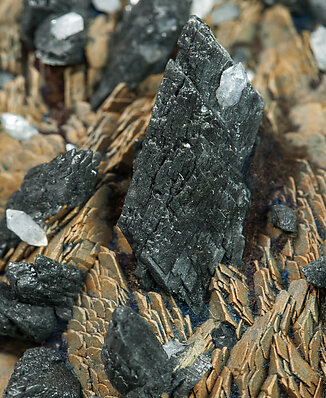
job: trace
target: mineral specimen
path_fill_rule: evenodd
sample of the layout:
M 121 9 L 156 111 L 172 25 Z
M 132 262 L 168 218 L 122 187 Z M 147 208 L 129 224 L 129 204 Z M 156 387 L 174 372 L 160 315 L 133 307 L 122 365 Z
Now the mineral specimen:
M 297 217 L 294 211 L 289 207 L 285 205 L 281 204 L 277 205 L 273 205 L 271 211 L 272 209 L 272 221 L 274 225 L 275 226 L 281 229 L 286 232 L 296 232 L 297 228 Z
M 146 321 L 139 315 L 135 313 L 128 307 L 118 307 L 113 313 L 110 321 L 102 351 L 102 360 L 107 374 L 113 386 L 128 398 L 159 398 L 163 392 L 168 392 L 175 398 L 182 397 L 188 393 L 202 377 L 203 373 L 208 371 L 211 367 L 210 360 L 207 356 L 203 355 L 196 360 L 193 366 L 184 368 L 174 371 L 177 364 L 176 355 L 180 350 L 181 345 L 176 342 L 169 344 L 169 348 L 163 348 Z M 170 351 L 170 358 L 165 351 Z M 181 351 L 185 352 L 185 345 Z
M 6 220 L 7 228 L 13 232 L 23 241 L 30 245 L 39 247 L 40 246 L 47 246 L 48 242 L 47 237 L 45 232 L 29 215 L 22 211 L 17 210 L 7 209 L 6 212 Z
M 54 331 L 57 324 L 57 320 L 53 308 L 48 306 L 34 305 L 20 302 L 16 297 L 8 285 L 1 281 L 0 286 L 0 335 L 9 336 L 24 339 L 30 339 L 36 342 L 41 342 L 47 339 Z
M 164 68 L 169 57 L 173 51 L 180 31 L 189 16 L 191 0 L 180 1 L 170 0 L 140 0 L 129 12 L 125 12 L 123 18 L 116 31 L 110 44 L 109 57 L 108 63 L 100 84 L 92 99 L 92 104 L 93 108 L 97 108 L 119 83 L 123 82 L 127 83 L 129 87 L 134 88 L 145 78 L 151 74 L 161 72 Z
M 37 29 L 35 33 L 35 45 L 37 49 L 36 56 L 41 59 L 43 63 L 51 65 L 68 65 L 77 64 L 82 61 L 84 53 L 84 48 L 86 41 L 86 32 L 84 28 L 84 19 L 79 13 L 71 12 L 66 14 L 53 18 L 51 16 L 44 20 Z
M 0 120 L 3 127 L 5 131 L 13 137 L 19 140 L 26 141 L 30 139 L 33 135 L 38 134 L 38 130 L 34 127 L 22 116 L 9 113 L 2 113 L 0 116 Z
M 91 151 L 80 151 L 72 150 L 58 156 L 50 162 L 39 165 L 29 170 L 25 177 L 20 189 L 14 192 L 10 197 L 6 205 L 6 209 L 20 210 L 31 216 L 33 220 L 42 226 L 47 219 L 58 212 L 65 204 L 69 209 L 83 205 L 94 191 L 97 175 L 97 169 L 100 159 L 99 154 Z M 17 245 L 17 237 L 7 228 L 6 219 L 4 216 L 0 221 L 0 256 L 10 247 Z
M 233 61 L 224 48 L 219 44 L 206 24 L 196 17 L 192 17 L 185 26 L 178 42 L 179 50 L 176 61 L 169 60 L 158 94 L 141 152 L 135 163 L 133 177 L 118 224 L 134 250 L 138 263 L 137 274 L 144 287 L 148 289 L 153 285 L 153 281 L 168 293 L 172 293 L 192 307 L 195 312 L 202 308 L 210 278 L 219 262 L 237 265 L 241 262 L 244 247 L 243 224 L 250 200 L 250 194 L 243 180 L 242 170 L 255 141 L 264 106 L 262 98 L 247 80 L 239 98 L 231 106 L 221 107 L 216 96 L 223 72 L 233 66 Z M 233 85 L 232 75 L 228 84 Z
M 37 255 L 34 264 L 26 262 L 12 262 L 8 264 L 8 269 L 7 278 L 10 284 L 12 290 L 17 298 L 23 302 L 33 304 L 43 304 L 56 307 L 63 309 L 71 309 L 81 288 L 83 281 L 83 273 L 74 267 L 61 264 L 51 259 L 41 255 Z
M 311 33 L 310 39 L 310 43 L 313 53 L 315 57 L 318 68 L 322 71 L 326 72 L 326 27 L 320 26 L 318 29 Z
M 307 266 L 302 268 L 302 271 L 305 276 L 306 277 L 308 282 L 319 288 L 326 288 L 326 256 L 322 256 L 317 260 L 312 262 Z
M 56 352 L 49 348 L 41 347 L 27 350 L 15 366 L 14 372 L 10 379 L 7 387 L 4 392 L 3 398 L 82 398 L 81 387 L 77 379 L 67 367 L 62 357 Z
M 222 108 L 230 107 L 236 105 L 239 101 L 241 97 L 243 91 L 247 85 L 247 76 L 243 65 L 240 63 L 226 69 L 222 74 L 219 87 L 216 91 L 217 100 Z

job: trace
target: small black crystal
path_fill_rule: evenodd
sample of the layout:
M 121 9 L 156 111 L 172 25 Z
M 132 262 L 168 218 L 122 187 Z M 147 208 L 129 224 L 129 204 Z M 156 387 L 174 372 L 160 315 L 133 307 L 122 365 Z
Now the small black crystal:
M 307 266 L 302 268 L 303 273 L 307 279 L 308 283 L 312 284 L 317 287 L 320 288 L 326 288 L 326 256 L 322 256 L 317 260 L 312 262 Z
M 286 232 L 296 232 L 297 228 L 297 217 L 294 211 L 289 207 L 285 205 L 281 204 L 276 204 L 278 205 L 273 205 L 271 209 L 272 213 L 272 221 L 275 227 L 279 228 L 282 230 Z
M 227 52 L 217 41 L 207 25 L 197 17 L 191 17 L 183 30 L 178 42 L 179 51 L 175 62 L 169 61 L 161 84 L 141 152 L 135 162 L 133 177 L 118 224 L 134 251 L 138 262 L 137 275 L 145 289 L 150 289 L 154 282 L 169 294 L 174 294 L 197 312 L 202 308 L 210 278 L 219 262 L 237 266 L 241 261 L 245 242 L 242 232 L 245 217 L 250 201 L 250 193 L 244 182 L 242 170 L 255 141 L 264 106 L 262 98 L 246 79 L 238 102 L 231 106 L 221 107 L 216 95 L 223 71 L 235 65 Z
M 97 108 L 120 82 L 126 82 L 130 88 L 134 88 L 149 75 L 163 71 L 167 61 L 174 49 L 181 29 L 188 19 L 190 11 L 191 1 L 187 0 L 178 1 L 174 0 L 140 0 L 137 4 L 132 7 L 131 11 L 125 11 L 121 23 L 119 24 L 110 44 L 109 59 L 100 84 L 91 101 L 93 108 Z
M 41 347 L 26 350 L 23 356 L 15 366 L 14 371 L 4 392 L 3 398 L 81 398 L 82 396 L 80 383 L 75 376 L 67 367 L 64 361 L 60 355 L 50 348 Z
M 128 307 L 118 307 L 113 313 L 109 325 L 102 351 L 102 358 L 106 372 L 112 385 L 120 392 L 125 395 L 134 390 L 141 394 L 141 391 L 152 391 L 153 397 L 160 396 L 159 394 L 163 392 L 165 387 L 170 385 L 172 372 L 168 358 L 166 353 L 147 323 L 141 316 L 135 313 Z
M 23 211 L 32 217 L 39 225 L 43 225 L 48 218 L 59 212 L 62 207 L 66 205 L 68 209 L 83 205 L 87 201 L 94 191 L 97 177 L 97 169 L 100 159 L 100 155 L 91 151 L 77 150 L 73 149 L 58 156 L 50 162 L 39 165 L 29 170 L 26 175 L 22 183 L 21 188 L 13 193 L 8 200 L 5 208 Z M 18 237 L 7 228 L 6 219 L 4 215 L 0 221 L 0 257 L 10 247 L 14 247 L 19 241 Z
M 53 308 L 49 306 L 42 306 L 42 304 L 37 305 L 29 304 L 20 302 L 15 296 L 8 285 L 1 281 L 0 286 L 0 335 L 9 336 L 24 339 L 30 339 L 36 342 L 41 342 L 49 338 L 56 328 L 57 320 Z
M 58 307 L 57 313 L 64 313 L 71 309 L 80 290 L 84 279 L 82 272 L 76 268 L 61 264 L 51 259 L 41 255 L 37 255 L 35 259 L 35 264 L 24 262 L 13 262 L 9 263 L 7 277 L 11 288 L 17 298 L 22 302 L 33 304 L 39 304 Z

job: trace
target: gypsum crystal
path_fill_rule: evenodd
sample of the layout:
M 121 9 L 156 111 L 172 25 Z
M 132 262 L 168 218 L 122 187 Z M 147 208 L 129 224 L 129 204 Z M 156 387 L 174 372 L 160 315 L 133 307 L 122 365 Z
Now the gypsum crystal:
M 167 392 L 176 398 L 180 398 L 187 394 L 201 378 L 204 372 L 208 371 L 211 367 L 209 358 L 203 354 L 196 360 L 193 366 L 175 370 L 178 365 L 177 355 L 172 355 L 170 360 L 164 348 L 160 343 L 143 317 L 135 313 L 128 307 L 121 306 L 115 309 L 111 317 L 102 352 L 102 359 L 106 373 L 113 386 L 127 398 L 159 398 L 163 392 Z
M 248 80 L 237 105 L 221 108 L 215 95 L 223 72 L 234 64 L 226 51 L 217 41 L 207 25 L 197 17 L 191 17 L 185 26 L 178 42 L 179 50 L 176 61 L 169 60 L 158 94 L 141 152 L 135 162 L 133 177 L 118 224 L 131 245 L 138 261 L 137 275 L 145 289 L 150 289 L 155 283 L 169 294 L 173 294 L 186 303 L 197 313 L 202 307 L 209 282 L 217 264 L 221 262 L 237 266 L 241 261 L 244 247 L 243 226 L 250 199 L 250 194 L 243 180 L 242 169 L 255 141 L 264 106 L 262 98 Z
M 296 232 L 297 228 L 297 217 L 294 211 L 289 207 L 285 205 L 281 204 L 276 204 L 278 205 L 274 205 L 271 207 L 272 215 L 272 221 L 275 227 L 279 228 L 284 231 L 287 232 Z
M 60 354 L 49 348 L 41 347 L 26 350 L 24 354 L 16 364 L 12 375 L 4 392 L 3 398 L 82 398 L 81 386 L 75 375 L 69 370 Z
M 176 42 L 182 27 L 189 17 L 191 1 L 189 0 L 178 1 L 172 0 L 140 0 L 137 4 L 132 7 L 131 11 L 125 11 L 122 21 L 118 26 L 111 41 L 110 46 L 108 63 L 106 67 L 100 84 L 93 96 L 91 102 L 93 108 L 97 108 L 120 82 L 125 82 L 130 88 L 134 88 L 143 80 L 148 76 L 163 71 L 169 57 L 175 48 Z
M 26 46 L 30 49 L 34 47 L 34 35 L 36 30 L 41 23 L 51 15 L 54 16 L 70 12 L 68 11 L 73 11 L 85 13 L 89 9 L 91 0 L 24 0 L 24 6 L 21 19 L 21 37 Z
M 76 298 L 81 289 L 84 278 L 83 272 L 76 268 L 59 263 L 47 257 L 41 255 L 37 255 L 34 264 L 26 262 L 9 262 L 7 277 L 11 288 L 17 298 L 22 302 L 33 304 L 40 304 L 55 307 L 57 315 L 66 314 L 70 313 Z
M 21 339 L 29 339 L 39 343 L 44 341 L 49 338 L 54 331 L 57 325 L 57 320 L 53 308 L 49 306 L 36 305 L 20 302 L 14 294 L 10 287 L 5 282 L 0 282 L 0 335 L 9 336 Z
M 91 151 L 80 151 L 72 150 L 59 155 L 50 162 L 39 165 L 29 170 L 22 183 L 21 188 L 13 193 L 8 200 L 6 205 L 6 209 L 10 209 L 23 211 L 42 227 L 45 221 L 50 217 L 58 213 L 62 207 L 66 205 L 68 209 L 83 205 L 87 201 L 94 191 L 97 175 L 97 169 L 100 159 L 100 155 Z M 19 241 L 18 237 L 7 228 L 5 215 L 0 221 L 0 257 L 5 253 L 8 248 L 16 246 Z

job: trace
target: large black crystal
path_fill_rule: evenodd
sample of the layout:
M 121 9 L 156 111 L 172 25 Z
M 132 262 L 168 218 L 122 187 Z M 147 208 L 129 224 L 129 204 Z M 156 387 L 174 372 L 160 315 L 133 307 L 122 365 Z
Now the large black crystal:
M 82 398 L 81 387 L 77 379 L 67 367 L 64 361 L 60 355 L 50 348 L 41 347 L 26 350 L 23 356 L 15 366 L 14 371 L 4 392 L 3 398 Z
M 57 319 L 53 308 L 49 306 L 44 306 L 41 304 L 29 304 L 20 302 L 15 296 L 9 286 L 2 281 L 0 284 L 0 335 L 9 336 L 24 339 L 30 339 L 36 342 L 41 342 L 49 338 L 54 331 L 57 324 Z
M 131 10 L 124 13 L 123 18 L 116 31 L 110 43 L 109 58 L 101 83 L 94 95 L 91 101 L 93 108 L 97 108 L 120 82 L 126 82 L 130 88 L 134 88 L 144 79 L 151 74 L 163 71 L 169 57 L 174 49 L 181 29 L 188 19 L 190 11 L 191 1 L 187 0 L 178 1 L 174 0 L 140 0 Z
M 145 288 L 149 289 L 154 282 L 167 292 L 174 294 L 197 311 L 201 310 L 210 278 L 219 262 L 229 263 L 236 265 L 240 264 L 244 247 L 243 226 L 251 195 L 244 182 L 242 170 L 255 141 L 264 106 L 262 98 L 247 80 L 239 100 L 234 106 L 221 107 L 215 95 L 223 72 L 234 64 L 224 47 L 219 44 L 206 24 L 196 17 L 192 17 L 185 26 L 178 42 L 179 50 L 176 61 L 169 60 L 158 94 L 141 152 L 135 162 L 133 179 L 118 224 L 134 250 L 138 263 L 137 275 Z
M 302 270 L 303 273 L 307 279 L 308 282 L 319 288 L 326 288 L 326 256 L 321 257 L 315 261 L 311 262 L 308 266 L 303 267 Z
M 37 255 L 34 264 L 26 262 L 13 262 L 9 263 L 7 277 L 11 288 L 17 298 L 21 301 L 26 303 L 47 305 L 57 307 L 60 314 L 67 312 L 71 309 L 80 290 L 83 282 L 83 273 L 76 268 L 59 263 L 47 257 L 41 255 Z
M 97 169 L 100 159 L 99 154 L 91 151 L 80 151 L 72 150 L 58 156 L 50 162 L 39 165 L 29 170 L 24 179 L 20 189 L 14 192 L 10 197 L 6 205 L 6 209 L 11 209 L 23 211 L 32 217 L 38 224 L 43 225 L 46 220 L 53 215 L 58 213 L 61 208 L 66 205 L 70 209 L 85 203 L 92 194 L 94 190 L 97 176 Z M 8 230 L 5 215 L 0 221 L 0 256 L 10 247 L 14 247 L 19 240 L 15 234 Z

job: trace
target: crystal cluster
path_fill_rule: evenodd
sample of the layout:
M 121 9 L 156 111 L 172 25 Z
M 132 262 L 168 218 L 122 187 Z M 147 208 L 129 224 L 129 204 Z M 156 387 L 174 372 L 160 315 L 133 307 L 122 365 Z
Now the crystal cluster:
M 178 366 L 178 352 L 185 352 L 186 348 L 180 349 L 180 344 L 173 343 L 167 348 L 161 345 L 146 321 L 139 315 L 135 313 L 128 307 L 119 307 L 113 312 L 110 322 L 102 351 L 102 358 L 105 370 L 113 386 L 128 398 L 159 398 L 163 392 L 170 392 L 172 397 L 179 398 L 184 397 L 210 368 L 210 360 L 200 356 L 193 366 L 176 370 Z M 169 357 L 166 351 L 170 352 Z
M 109 52 L 110 56 L 100 84 L 91 101 L 93 108 L 97 108 L 121 81 L 128 84 L 131 88 L 135 88 L 141 81 L 151 74 L 159 73 L 164 70 L 167 61 L 175 47 L 178 36 L 182 27 L 189 17 L 191 1 L 189 0 L 178 1 L 172 0 L 141 0 L 132 7 L 131 11 L 125 11 L 122 20 L 118 26 L 111 41 Z
M 81 288 L 83 280 L 83 275 L 81 271 L 72 267 L 64 265 L 41 255 L 36 255 L 35 264 L 25 262 L 9 263 L 7 277 L 9 285 L 1 281 L 0 288 L 0 335 L 4 335 L 41 342 L 49 338 L 56 328 L 58 320 L 65 321 L 70 320 L 72 313 L 72 307 L 77 296 Z
M 303 267 L 302 270 L 303 273 L 307 279 L 308 282 L 312 284 L 318 288 L 326 288 L 326 256 L 321 257 L 315 261 L 311 262 L 308 266 Z
M 262 98 L 247 79 L 241 66 L 236 66 L 224 48 L 219 44 L 206 24 L 196 17 L 192 17 L 184 27 L 178 43 L 179 51 L 175 62 L 170 60 L 164 74 L 142 149 L 135 163 L 133 177 L 118 224 L 131 245 L 138 261 L 137 275 L 144 288 L 149 289 L 156 285 L 185 302 L 195 311 L 201 311 L 210 279 L 219 261 L 237 266 L 241 262 L 244 245 L 242 230 L 246 213 L 250 202 L 250 194 L 243 180 L 242 170 L 255 141 L 264 106 Z M 216 90 L 223 98 L 222 103 L 228 106 L 222 107 L 216 97 Z M 232 98 L 225 92 L 232 87 Z
M 70 209 L 83 205 L 92 194 L 94 190 L 97 176 L 97 169 L 100 159 L 99 153 L 94 154 L 92 151 L 78 151 L 74 149 L 56 157 L 51 162 L 39 165 L 29 170 L 25 177 L 20 189 L 14 192 L 10 197 L 6 205 L 6 209 L 17 210 L 24 212 L 29 216 L 38 224 L 42 226 L 47 219 L 58 212 L 64 205 Z M 0 255 L 4 253 L 9 247 L 14 247 L 18 241 L 17 235 L 12 233 L 7 227 L 6 215 L 0 221 Z M 20 234 L 27 232 L 20 231 Z
M 26 350 L 24 354 L 15 366 L 15 369 L 4 392 L 3 398 L 82 398 L 81 388 L 80 384 L 75 375 L 69 370 L 60 354 L 49 348 L 41 347 Z

